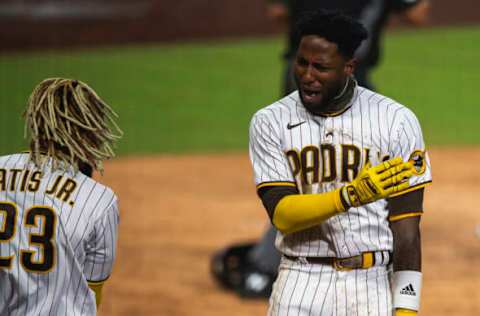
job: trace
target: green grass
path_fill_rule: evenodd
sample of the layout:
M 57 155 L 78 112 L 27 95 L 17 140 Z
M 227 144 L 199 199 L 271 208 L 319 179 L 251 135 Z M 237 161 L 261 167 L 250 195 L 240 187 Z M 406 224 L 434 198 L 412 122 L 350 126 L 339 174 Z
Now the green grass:
M 412 108 L 420 119 L 426 139 L 429 144 L 445 145 L 458 144 L 480 144 L 480 126 L 479 122 L 480 108 L 476 90 L 480 83 L 480 67 L 478 63 L 478 55 L 480 51 L 480 27 L 474 28 L 462 28 L 415 31 L 391 34 L 386 41 L 385 61 L 375 74 L 374 79 L 378 84 L 379 90 Z
M 274 101 L 279 94 L 281 65 L 280 54 L 283 48 L 283 39 L 277 38 L 210 43 L 199 43 L 134 47 L 120 47 L 71 51 L 28 53 L 0 56 L 0 154 L 17 151 L 25 147 L 23 139 L 23 123 L 20 117 L 31 89 L 43 78 L 55 76 L 75 77 L 92 85 L 97 91 L 120 114 L 120 124 L 126 133 L 118 148 L 120 154 L 168 152 L 193 152 L 246 150 L 248 140 L 248 124 L 251 116 L 257 109 Z M 411 107 L 421 121 L 428 144 L 480 144 L 480 124 L 476 123 L 480 110 L 476 103 L 476 86 L 480 80 L 479 67 L 475 58 L 480 50 L 480 27 L 400 32 L 388 34 L 385 42 L 384 61 L 374 74 L 375 83 L 382 92 Z
M 0 85 L 2 93 L 0 97 L 1 108 L 7 108 L 7 113 L 1 119 L 0 151 L 5 152 L 17 149 L 22 135 L 20 116 L 26 99 L 33 86 L 43 78 L 51 76 L 75 77 L 92 85 L 104 99 L 116 109 L 120 116 L 120 123 L 126 134 L 118 149 L 120 153 L 140 153 L 233 150 L 245 148 L 249 118 L 257 108 L 274 100 L 278 90 L 278 79 L 280 75 L 280 60 L 277 56 L 282 44 L 277 39 L 244 41 L 220 44 L 188 44 L 172 46 L 117 48 L 86 51 L 42 54 L 30 54 L 0 57 Z

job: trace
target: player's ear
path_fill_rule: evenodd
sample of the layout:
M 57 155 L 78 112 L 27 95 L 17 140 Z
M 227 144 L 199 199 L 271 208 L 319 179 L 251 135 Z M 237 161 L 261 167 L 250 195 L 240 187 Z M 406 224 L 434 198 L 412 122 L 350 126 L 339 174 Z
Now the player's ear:
M 348 60 L 347 60 L 344 66 L 344 70 L 345 74 L 349 76 L 353 75 L 354 71 L 358 61 L 356 61 L 358 60 L 354 57 Z

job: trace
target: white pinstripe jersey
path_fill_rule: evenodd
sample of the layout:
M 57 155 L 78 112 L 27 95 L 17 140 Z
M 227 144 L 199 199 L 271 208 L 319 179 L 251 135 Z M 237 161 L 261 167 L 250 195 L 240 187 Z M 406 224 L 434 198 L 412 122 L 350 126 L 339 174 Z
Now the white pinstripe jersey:
M 351 101 L 344 111 L 334 116 L 312 116 L 303 106 L 296 91 L 282 99 L 258 111 L 253 117 L 250 127 L 250 156 L 258 189 L 264 186 L 287 185 L 296 186 L 300 193 L 319 193 L 331 191 L 351 181 L 368 159 L 374 166 L 387 157 L 401 156 L 406 161 L 413 158 L 423 157 L 418 174 L 410 179 L 411 188 L 420 188 L 431 181 L 430 163 L 425 151 L 425 146 L 420 125 L 414 114 L 407 108 L 389 98 L 357 86 Z M 352 208 L 347 212 L 331 218 L 320 225 L 306 230 L 287 235 L 277 232 L 276 247 L 285 254 L 294 256 L 347 257 L 353 256 L 365 251 L 393 250 L 392 232 L 389 228 L 387 202 L 383 199 L 358 208 Z
M 72 169 L 51 172 L 51 160 L 40 171 L 29 161 L 29 154 L 14 154 L 0 158 L 0 315 L 96 315 L 95 293 L 88 287 L 87 281 L 101 282 L 109 277 L 114 259 L 117 236 L 118 215 L 117 198 L 111 189 L 86 176 L 79 172 L 74 173 Z

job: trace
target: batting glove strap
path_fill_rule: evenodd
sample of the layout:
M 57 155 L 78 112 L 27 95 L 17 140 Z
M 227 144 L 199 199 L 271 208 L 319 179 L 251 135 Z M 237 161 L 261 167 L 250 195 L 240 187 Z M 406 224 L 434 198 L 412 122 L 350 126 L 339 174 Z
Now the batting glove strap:
M 420 306 L 420 300 L 422 281 L 422 273 L 418 271 L 398 271 L 393 274 L 392 286 L 393 302 L 393 307 L 397 309 L 406 309 L 414 311 L 418 311 Z

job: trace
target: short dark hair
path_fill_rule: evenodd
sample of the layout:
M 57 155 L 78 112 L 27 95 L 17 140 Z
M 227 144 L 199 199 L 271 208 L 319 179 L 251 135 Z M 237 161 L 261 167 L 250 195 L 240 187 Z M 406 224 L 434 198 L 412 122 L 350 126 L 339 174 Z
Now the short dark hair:
M 338 50 L 343 56 L 349 58 L 353 57 L 356 50 L 360 45 L 362 41 L 368 37 L 368 32 L 362 24 L 350 17 L 337 11 L 318 10 L 313 12 L 308 12 L 300 18 L 296 26 L 296 30 L 299 38 L 309 35 L 316 35 L 324 38 L 330 42 L 337 44 Z

